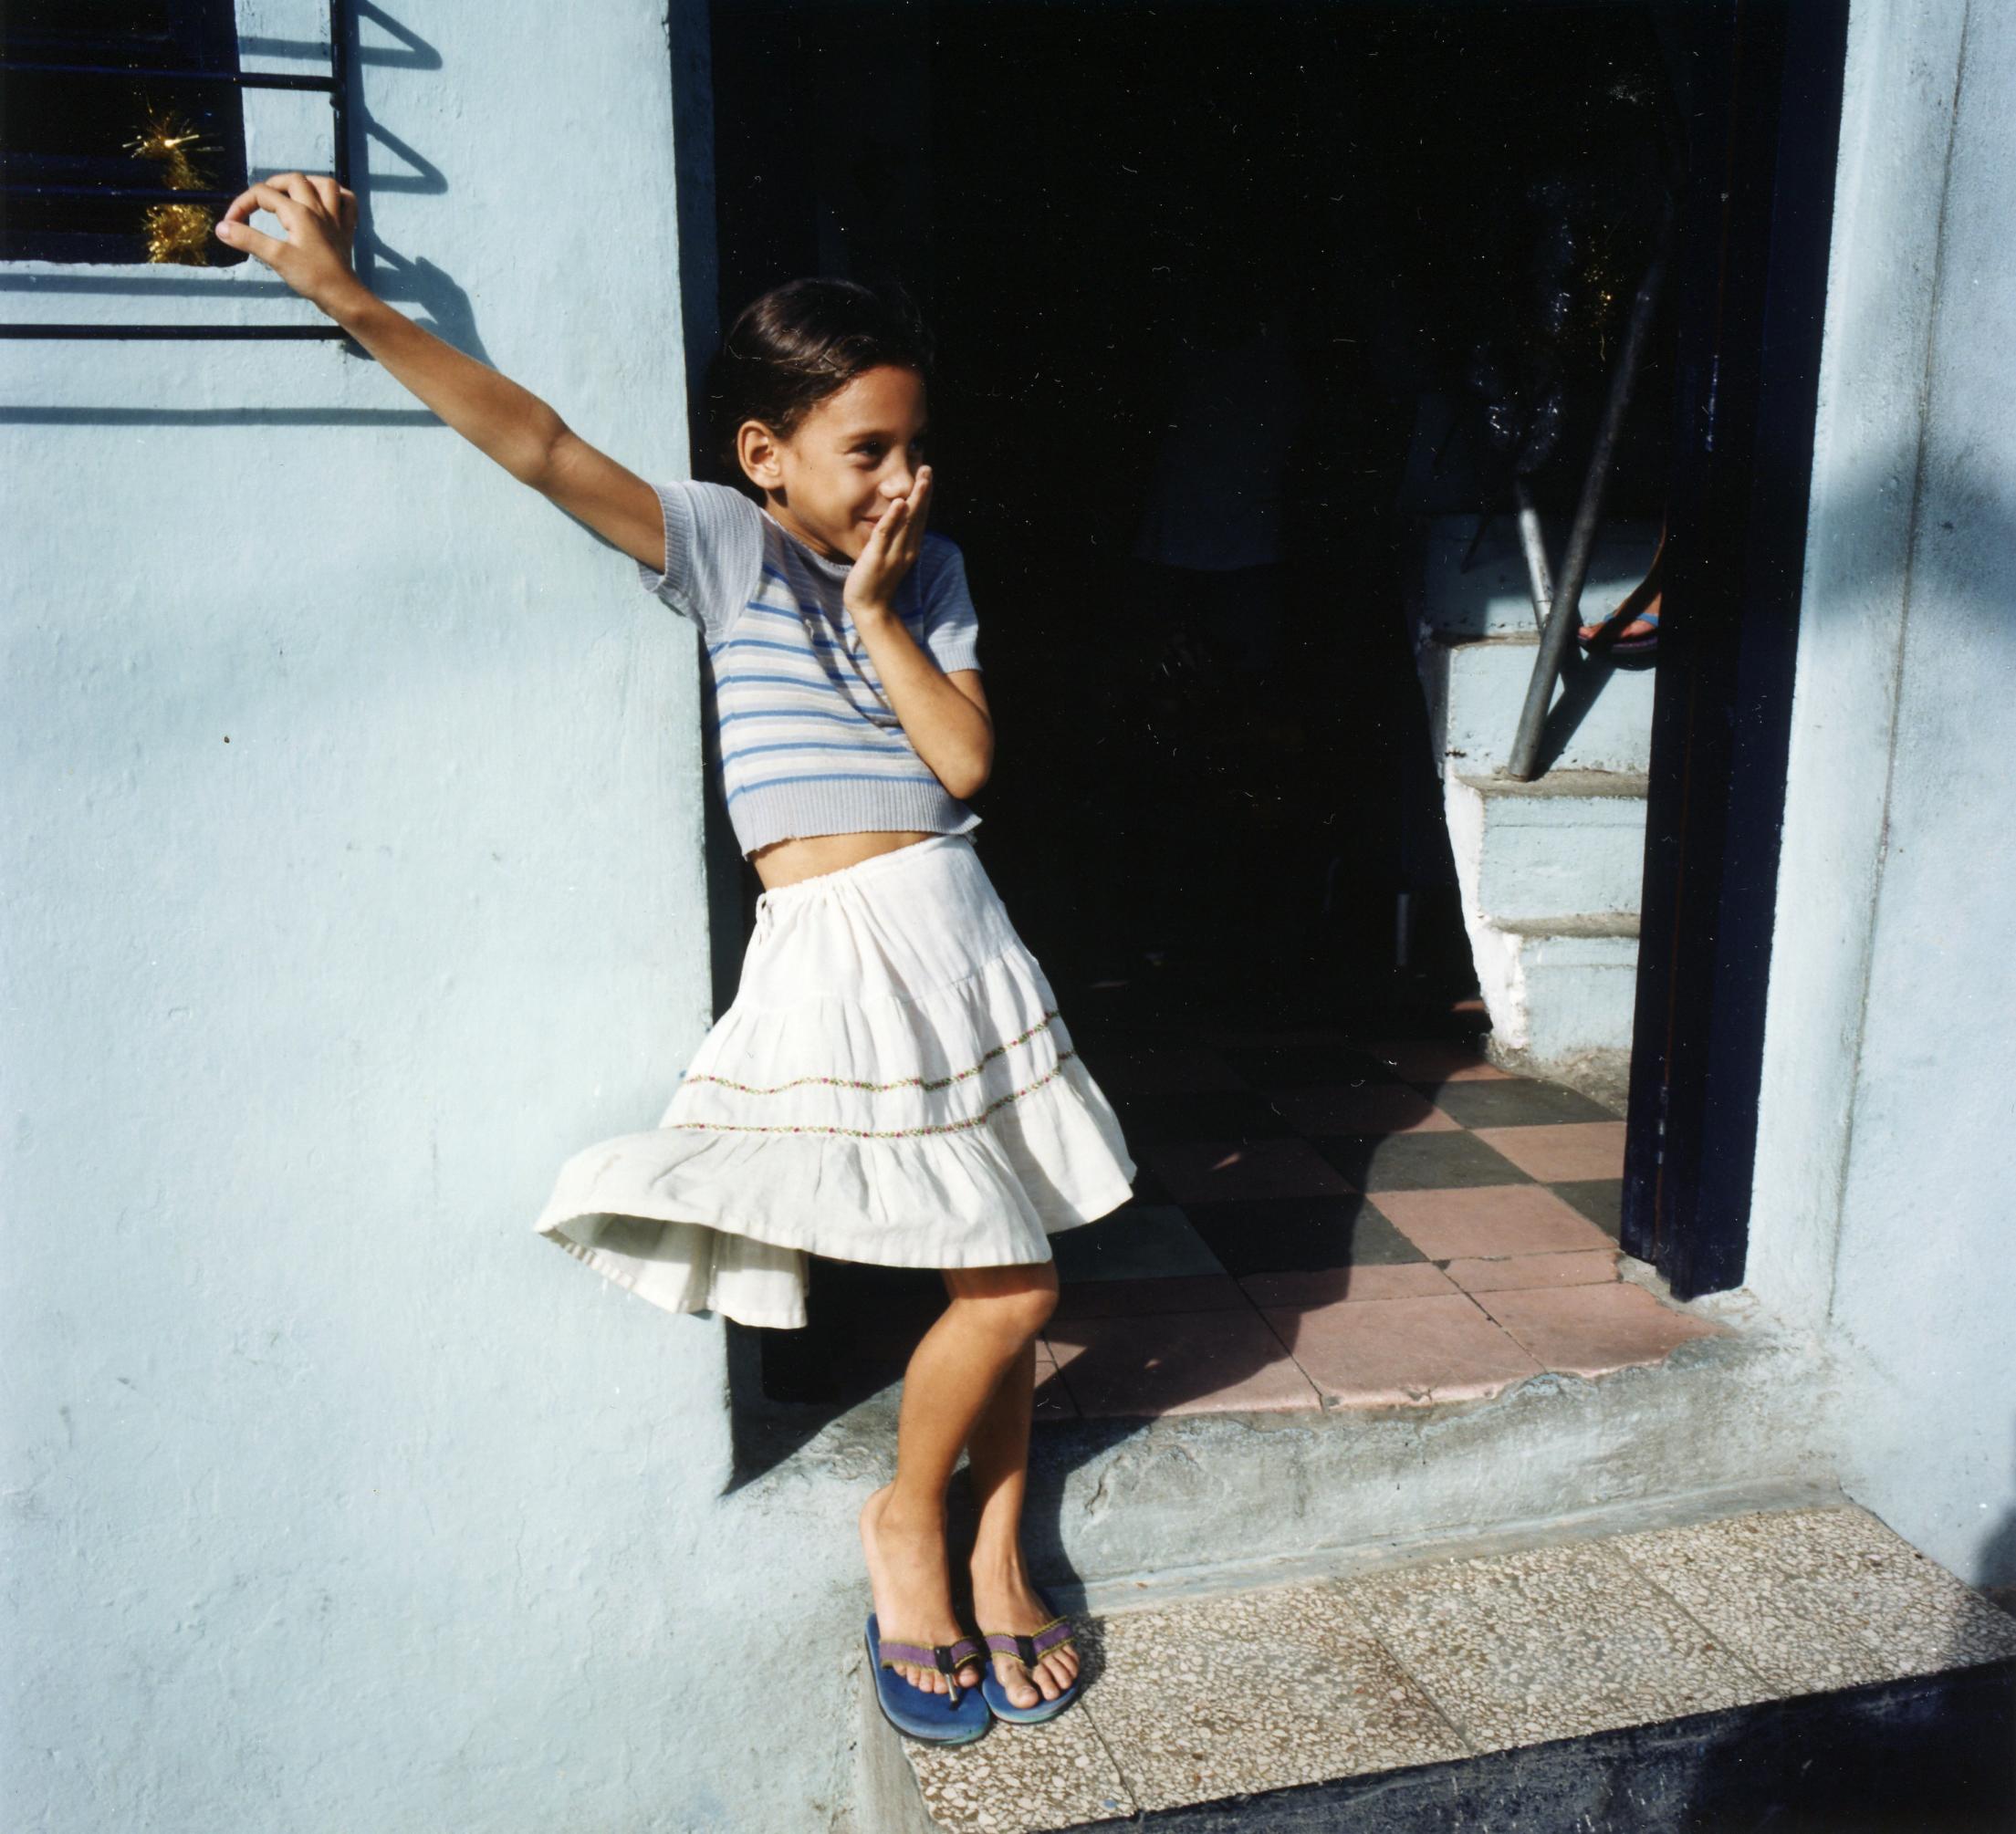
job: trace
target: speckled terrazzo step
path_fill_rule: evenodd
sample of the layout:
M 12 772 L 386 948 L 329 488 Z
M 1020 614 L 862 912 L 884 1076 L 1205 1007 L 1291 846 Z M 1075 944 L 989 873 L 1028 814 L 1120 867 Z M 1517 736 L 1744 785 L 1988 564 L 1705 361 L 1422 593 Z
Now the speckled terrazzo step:
M 1122 1822 L 1183 1829 L 1527 1828 L 1655 1831 L 1739 1825 L 1705 1817 L 1775 1804 L 1788 1828 L 1885 1828 L 1871 1792 L 1904 1788 L 1917 1828 L 2002 1827 L 2016 1702 L 2016 1621 L 1862 1509 L 1844 1503 L 1783 1508 L 1354 1572 L 1351 1576 L 1108 1613 L 1084 1620 L 1089 1685 L 1081 1704 L 1044 1728 L 997 1725 L 977 1745 L 945 1752 L 899 1741 L 865 1703 L 870 1786 L 862 1825 L 880 1834 L 922 1834 L 929 1829 L 1023 1834 Z M 1939 1819 L 1939 1790 L 1953 1795 L 1952 1819 Z

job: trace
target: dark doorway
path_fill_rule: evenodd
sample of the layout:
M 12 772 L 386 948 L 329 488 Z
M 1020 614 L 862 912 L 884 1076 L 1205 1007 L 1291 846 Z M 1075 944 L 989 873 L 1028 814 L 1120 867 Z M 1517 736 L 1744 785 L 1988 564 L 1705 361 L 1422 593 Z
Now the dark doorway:
M 1332 1022 L 1377 1037 L 1474 1038 L 1480 1029 L 1422 696 L 1402 612 L 1418 514 L 1505 510 L 1514 457 L 1543 512 L 1566 527 L 1663 190 L 1684 167 L 1697 203 L 1727 157 L 1727 107 L 1699 108 L 1698 69 L 1726 77 L 1741 5 L 910 5 L 716 0 L 712 17 L 720 323 L 772 284 L 814 271 L 909 287 L 939 336 L 934 524 L 966 549 L 1000 744 L 977 840 L 1022 934 L 1048 969 L 1092 1062 L 1107 1035 L 1198 1019 Z M 1675 342 L 1720 283 L 1696 224 L 1690 272 L 1669 287 L 1605 501 L 1606 516 L 1660 521 L 1701 380 L 1677 372 Z M 764 1346 L 787 1391 L 827 1384 L 834 1346 Z M 1424 398 L 1458 401 L 1467 430 L 1436 438 L 1434 502 L 1421 496 Z M 1776 120 L 1777 98 L 1755 84 L 1741 105 Z M 1634 1140 L 1657 1128 L 1654 1100 L 1638 1096 Z
M 1509 231 L 1540 178 L 1640 191 L 1654 164 L 1660 54 L 1644 6 L 827 5 L 740 0 L 714 13 L 722 312 L 801 271 L 901 281 L 919 296 L 941 339 L 935 525 L 962 542 L 982 602 L 983 651 L 1003 743 L 981 809 L 987 856 L 1031 944 L 1060 982 L 1100 993 L 1079 1014 L 1290 1009 L 1460 998 L 1469 959 L 1456 917 L 1421 697 L 1404 633 L 1400 487 L 1424 389 L 1460 390 L 1479 347 L 1527 309 L 1529 253 Z M 1627 297 L 1645 211 L 1614 194 L 1583 295 L 1592 372 L 1568 392 L 1558 462 L 1533 481 L 1552 508 L 1572 502 L 1600 389 L 1601 313 Z M 1643 398 L 1612 505 L 1656 515 L 1665 427 L 1663 374 Z M 1409 891 L 1415 921 L 1404 969 L 1394 963 L 1395 899 Z M 1488 503 L 1503 478 L 1458 483 Z

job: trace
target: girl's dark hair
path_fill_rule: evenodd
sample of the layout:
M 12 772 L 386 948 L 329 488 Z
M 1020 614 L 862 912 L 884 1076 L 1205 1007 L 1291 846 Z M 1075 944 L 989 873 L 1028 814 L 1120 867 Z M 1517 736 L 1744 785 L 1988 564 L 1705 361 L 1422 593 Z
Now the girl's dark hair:
M 791 436 L 816 405 L 869 370 L 890 364 L 912 369 L 929 378 L 935 348 L 914 301 L 898 284 L 877 289 L 835 277 L 805 277 L 784 283 L 757 298 L 741 310 L 711 367 L 708 390 L 713 452 L 730 483 L 748 488 L 735 451 L 737 429 L 747 420 L 759 420 L 784 439 Z

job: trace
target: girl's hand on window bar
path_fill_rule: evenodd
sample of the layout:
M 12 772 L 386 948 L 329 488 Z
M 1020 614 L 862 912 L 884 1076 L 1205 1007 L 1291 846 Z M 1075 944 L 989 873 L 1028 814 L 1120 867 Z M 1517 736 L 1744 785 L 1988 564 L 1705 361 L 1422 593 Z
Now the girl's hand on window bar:
M 214 227 L 217 237 L 232 247 L 244 249 L 271 268 L 291 289 L 336 319 L 366 291 L 351 267 L 351 248 L 359 217 L 355 193 L 329 177 L 289 172 L 251 186 L 231 203 Z M 276 216 L 287 234 L 284 240 L 252 228 L 249 220 L 256 210 Z

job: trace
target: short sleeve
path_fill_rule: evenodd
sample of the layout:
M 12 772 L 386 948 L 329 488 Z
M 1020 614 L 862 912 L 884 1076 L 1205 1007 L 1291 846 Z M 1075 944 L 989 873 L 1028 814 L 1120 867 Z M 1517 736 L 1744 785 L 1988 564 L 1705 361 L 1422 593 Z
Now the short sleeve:
M 655 485 L 664 525 L 664 563 L 660 570 L 638 562 L 639 582 L 668 606 L 695 622 L 710 640 L 723 634 L 755 592 L 760 579 L 763 553 L 762 513 L 746 495 L 726 486 L 684 480 Z
M 942 536 L 926 536 L 922 560 L 929 564 L 923 568 L 920 588 L 923 602 L 923 646 L 943 672 L 982 668 L 977 654 L 977 614 L 968 589 L 963 555 L 956 544 Z

